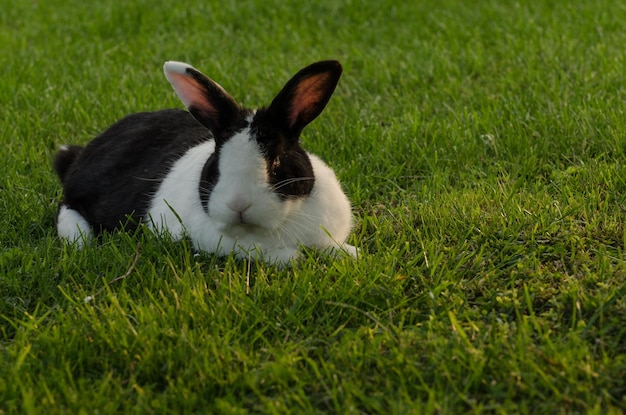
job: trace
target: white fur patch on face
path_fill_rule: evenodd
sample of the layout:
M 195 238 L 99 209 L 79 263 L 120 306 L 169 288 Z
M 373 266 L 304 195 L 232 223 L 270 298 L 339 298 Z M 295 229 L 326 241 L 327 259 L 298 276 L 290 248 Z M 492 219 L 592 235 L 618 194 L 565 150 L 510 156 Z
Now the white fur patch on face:
M 280 201 L 279 197 L 272 191 L 269 185 L 266 160 L 257 142 L 250 138 L 249 128 L 237 134 L 224 143 L 220 150 L 219 167 L 219 179 L 209 199 L 209 210 L 211 217 L 224 225 L 223 231 L 227 233 L 229 227 L 237 227 L 241 225 L 253 225 L 270 230 L 278 227 L 284 220 L 289 203 Z
M 64 205 L 61 205 L 57 219 L 57 227 L 58 235 L 71 243 L 75 244 L 79 247 L 83 247 L 85 243 L 91 239 L 93 235 L 91 227 L 85 218 L 76 211 Z

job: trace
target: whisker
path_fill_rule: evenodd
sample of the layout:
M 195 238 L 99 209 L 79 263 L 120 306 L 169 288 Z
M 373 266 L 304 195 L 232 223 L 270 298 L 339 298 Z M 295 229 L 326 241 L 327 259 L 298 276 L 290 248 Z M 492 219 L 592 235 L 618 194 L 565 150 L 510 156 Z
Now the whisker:
M 159 182 L 163 181 L 163 178 L 149 178 L 143 177 L 133 176 L 133 179 L 142 181 L 151 182 Z
M 290 241 L 293 244 L 298 245 L 304 242 L 304 237 L 308 232 L 311 227 L 316 226 L 319 219 L 312 215 L 306 215 L 299 212 L 299 213 L 292 216 L 282 223 L 279 229 L 280 234 Z M 283 237 L 279 239 L 284 243 Z
M 303 181 L 312 180 L 316 179 L 313 177 L 298 177 L 294 178 L 286 179 L 284 180 L 279 182 L 271 188 L 275 191 L 283 187 L 293 183 Z

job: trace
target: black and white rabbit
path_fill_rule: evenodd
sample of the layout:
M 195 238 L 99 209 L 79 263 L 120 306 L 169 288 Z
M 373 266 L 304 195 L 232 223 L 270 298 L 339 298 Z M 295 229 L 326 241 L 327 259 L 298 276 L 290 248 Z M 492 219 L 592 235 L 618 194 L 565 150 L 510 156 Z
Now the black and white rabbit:
M 221 255 L 232 253 L 241 258 L 256 257 L 270 263 L 286 264 L 299 256 L 299 246 L 345 251 L 355 256 L 358 249 L 345 243 L 352 226 L 351 206 L 333 171 L 317 157 L 301 149 L 299 138 L 303 128 L 320 114 L 328 102 L 341 76 L 342 68 L 338 61 L 321 61 L 301 69 L 283 88 L 268 107 L 252 110 L 243 108 L 218 84 L 187 64 L 179 62 L 165 62 L 165 75 L 189 111 L 171 109 L 130 115 L 117 122 L 86 146 L 61 146 L 53 164 L 63 184 L 64 196 L 58 210 L 57 229 L 60 236 L 81 246 L 95 234 L 119 228 L 132 229 L 142 222 L 157 232 L 167 233 L 175 240 L 187 235 L 197 249 Z

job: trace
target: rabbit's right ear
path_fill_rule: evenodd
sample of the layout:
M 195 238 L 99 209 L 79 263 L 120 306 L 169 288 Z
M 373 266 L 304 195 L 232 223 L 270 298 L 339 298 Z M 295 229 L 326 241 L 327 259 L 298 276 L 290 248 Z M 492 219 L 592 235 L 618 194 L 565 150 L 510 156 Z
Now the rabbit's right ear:
M 242 110 L 234 100 L 222 87 L 188 64 L 180 62 L 169 61 L 164 64 L 165 76 L 173 87 L 176 93 L 192 115 L 203 125 L 218 135 L 224 129 L 228 127 Z
M 337 61 L 329 60 L 314 63 L 302 69 L 292 77 L 274 99 L 268 109 L 276 124 L 282 127 L 285 132 L 292 138 L 297 139 L 304 127 L 316 118 L 326 106 L 336 87 L 342 72 L 342 65 Z

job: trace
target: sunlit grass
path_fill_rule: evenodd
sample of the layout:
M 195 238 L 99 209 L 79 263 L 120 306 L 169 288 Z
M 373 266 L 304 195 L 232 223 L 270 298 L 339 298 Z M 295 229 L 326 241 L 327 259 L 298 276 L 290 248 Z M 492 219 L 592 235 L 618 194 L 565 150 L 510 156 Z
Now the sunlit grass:
M 0 170 L 0 413 L 481 413 L 621 412 L 626 406 L 625 216 L 626 212 L 626 90 L 623 80 L 626 9 L 609 1 L 568 3 L 495 1 L 356 2 L 242 2 L 218 3 L 116 2 L 88 4 L 74 1 L 0 2 L 0 50 L 4 58 L 0 79 L 0 142 L 5 150 Z M 54 219 L 60 188 L 49 161 L 59 144 L 85 143 L 119 117 L 132 112 L 182 106 L 161 74 L 164 60 L 185 60 L 212 77 L 246 106 L 265 105 L 295 71 L 315 60 L 332 58 L 342 61 L 345 73 L 326 111 L 304 133 L 302 146 L 324 158 L 336 171 L 352 201 L 356 222 L 350 242 L 362 248 L 359 260 L 332 259 L 307 250 L 304 261 L 288 270 L 192 252 L 189 242 L 174 243 L 144 232 L 106 235 L 100 244 L 78 252 L 55 238 Z

